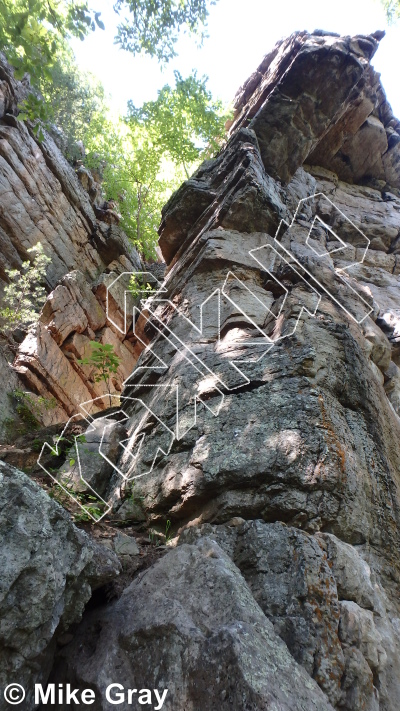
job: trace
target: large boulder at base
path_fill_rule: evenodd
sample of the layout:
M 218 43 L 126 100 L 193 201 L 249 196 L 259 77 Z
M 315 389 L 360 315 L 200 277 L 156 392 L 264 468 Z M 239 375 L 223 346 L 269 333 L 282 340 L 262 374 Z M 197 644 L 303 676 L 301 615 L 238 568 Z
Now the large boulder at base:
M 196 545 L 183 545 L 170 552 L 149 570 L 137 578 L 124 592 L 119 601 L 106 609 L 88 614 L 74 641 L 62 651 L 52 681 L 59 683 L 73 678 L 81 689 L 90 687 L 96 691 L 96 709 L 104 711 L 110 707 L 105 695 L 107 686 L 114 680 L 126 688 L 168 690 L 163 707 L 166 711 L 210 711 L 217 707 L 223 711 L 234 708 L 249 711 L 332 711 L 332 707 L 317 685 L 295 661 L 256 602 L 238 569 L 215 542 L 205 537 Z M 118 706 L 125 711 L 132 707 L 126 702 Z M 60 711 L 69 708 L 60 704 Z
M 217 543 L 231 558 L 240 570 L 261 609 L 274 626 L 274 630 L 285 642 L 294 659 L 315 679 L 335 708 L 351 711 L 361 709 L 396 709 L 400 707 L 400 679 L 398 661 L 400 653 L 399 615 L 395 605 L 391 603 L 376 572 L 378 561 L 372 552 L 363 547 L 355 547 L 340 541 L 334 534 L 320 533 L 312 535 L 280 522 L 246 521 L 237 517 L 227 525 L 211 525 L 193 526 L 185 529 L 179 539 L 180 544 L 195 544 L 207 537 Z

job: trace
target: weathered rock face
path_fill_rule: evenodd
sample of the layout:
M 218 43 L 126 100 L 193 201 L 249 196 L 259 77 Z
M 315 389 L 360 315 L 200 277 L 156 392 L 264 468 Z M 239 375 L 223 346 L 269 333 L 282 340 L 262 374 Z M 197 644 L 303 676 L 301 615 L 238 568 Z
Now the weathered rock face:
M 50 679 L 96 689 L 98 709 L 108 708 L 103 691 L 112 680 L 128 688 L 169 689 L 163 708 L 199 711 L 215 708 L 254 709 L 333 709 L 348 711 L 397 711 L 400 705 L 400 463 L 399 260 L 400 228 L 399 125 L 388 106 L 379 79 L 369 63 L 380 36 L 344 38 L 319 32 L 295 34 L 272 51 L 239 93 L 228 142 L 215 159 L 208 161 L 179 189 L 164 209 L 159 242 L 168 265 L 165 290 L 150 299 L 134 327 L 136 355 L 145 337 L 150 341 L 124 389 L 123 453 L 109 460 L 115 473 L 102 469 L 99 485 L 116 518 L 124 519 L 119 493 L 123 479 L 134 484 L 134 496 L 152 524 L 164 531 L 171 521 L 177 547 L 133 581 L 118 601 L 86 613 L 73 641 L 59 652 Z M 77 277 L 66 278 L 43 312 L 43 359 L 47 338 L 72 352 L 81 335 L 77 322 L 104 328 L 100 312 L 90 310 Z M 58 310 L 65 309 L 65 288 L 73 331 L 60 324 Z M 116 322 L 123 322 L 123 299 L 115 291 Z M 104 293 L 105 276 L 96 293 Z
M 34 683 L 45 684 L 52 666 L 52 659 L 58 642 L 73 623 L 78 622 L 93 591 L 111 580 L 119 573 L 120 565 L 113 553 L 90 539 L 87 535 L 73 526 L 67 513 L 24 474 L 0 461 L 0 557 L 1 567 L 0 602 L 0 684 L 2 689 L 14 682 L 23 685 L 27 693 L 25 708 L 33 708 L 33 695 Z M 9 708 L 1 693 L 0 708 L 5 710 Z
M 364 709 L 395 708 L 399 698 L 398 676 L 392 669 L 397 666 L 400 650 L 397 626 L 398 612 L 387 596 L 374 571 L 377 561 L 365 547 L 355 547 L 342 542 L 333 534 L 321 533 L 311 536 L 295 527 L 288 527 L 279 522 L 269 523 L 259 520 L 239 523 L 233 526 L 203 524 L 198 528 L 188 528 L 183 532 L 180 543 L 193 543 L 204 540 L 204 535 L 217 542 L 230 556 L 238 567 L 249 586 L 254 597 L 280 637 L 285 641 L 292 655 L 318 683 L 334 707 L 348 709 Z
M 164 709 L 178 708 L 193 711 L 213 708 L 217 702 L 220 709 L 281 709 L 285 711 L 331 710 L 331 706 L 315 683 L 293 659 L 254 599 L 238 569 L 215 542 L 204 537 L 197 545 L 180 547 L 159 561 L 150 571 L 127 588 L 120 600 L 103 615 L 95 612 L 87 617 L 74 642 L 62 653 L 59 667 L 53 678 L 61 680 L 72 674 L 79 684 L 96 689 L 99 709 L 110 708 L 105 696 L 106 689 L 113 674 L 125 688 L 138 688 L 158 689 L 161 694 L 168 688 Z M 94 653 L 86 648 L 95 628 L 101 630 L 96 640 Z M 128 704 L 122 704 L 121 708 L 128 709 Z
M 28 258 L 27 249 L 41 241 L 45 252 L 52 259 L 47 275 L 49 286 L 53 287 L 66 273 L 79 267 L 86 277 L 93 281 L 110 263 L 121 255 L 126 259 L 135 254 L 121 234 L 119 250 L 107 250 L 109 227 L 97 221 L 89 194 L 83 188 L 75 172 L 65 159 L 50 136 L 46 133 L 43 141 L 39 143 L 24 122 L 17 121 L 18 105 L 28 88 L 13 79 L 11 70 L 4 59 L 0 57 L 0 194 L 2 211 L 0 220 L 0 278 L 6 281 L 5 268 L 17 268 Z
M 299 166 L 306 161 L 335 171 L 341 179 L 351 182 L 373 177 L 394 186 L 399 182 L 400 174 L 399 159 L 400 123 L 393 115 L 379 80 L 379 76 L 369 64 L 383 35 L 380 31 L 370 36 L 342 37 L 322 32 L 311 35 L 300 31 L 279 44 L 264 59 L 260 66 L 239 91 L 235 103 L 235 115 L 230 131 L 232 135 L 239 126 L 250 126 L 256 132 L 265 169 L 273 177 L 288 182 Z
M 103 660 L 107 669 L 123 669 L 123 682 L 171 689 L 170 708 L 213 709 L 216 698 L 223 708 L 334 708 L 349 711 L 395 711 L 400 706 L 400 590 L 399 315 L 400 155 L 398 122 L 393 118 L 378 77 L 369 63 L 380 36 L 345 38 L 318 33 L 298 33 L 276 47 L 237 96 L 236 113 L 227 145 L 214 160 L 206 162 L 176 193 L 164 209 L 159 243 L 169 265 L 164 292 L 148 304 L 140 326 L 151 340 L 124 392 L 130 440 L 118 462 L 119 472 L 135 480 L 135 494 L 142 496 L 147 515 L 163 529 L 168 519 L 179 533 L 181 546 L 128 589 L 119 602 L 86 620 L 75 643 L 60 660 L 55 679 L 78 678 L 81 685 L 104 686 Z M 99 623 L 103 628 L 91 658 L 78 648 Z M 214 556 L 231 567 L 229 587 L 211 572 Z M 292 689 L 288 690 L 279 637 L 291 654 Z M 254 673 L 249 682 L 243 652 L 245 643 Z M 122 477 L 116 471 L 107 495 L 114 496 Z M 273 664 L 277 687 L 271 682 L 270 644 L 276 651 Z M 297 690 L 299 668 L 306 672 L 308 684 Z M 201 679 L 212 689 L 212 701 L 203 696 Z M 228 681 L 228 664 L 236 681 L 234 689 Z M 238 619 L 246 631 L 239 642 Z
M 98 221 L 98 191 L 91 176 L 82 168 L 76 172 L 68 163 L 49 134 L 39 143 L 27 125 L 17 120 L 18 104 L 30 89 L 26 84 L 15 81 L 5 60 L 0 55 L 0 295 L 8 278 L 4 269 L 20 267 L 22 262 L 29 258 L 28 249 L 40 242 L 46 255 L 51 258 L 47 273 L 48 286 L 51 291 L 36 331 L 29 334 L 21 346 L 14 365 L 19 378 L 18 386 L 44 399 L 53 406 L 42 408 L 40 419 L 44 425 L 64 421 L 75 412 L 79 403 L 102 395 L 105 390 L 102 384 L 95 383 L 89 371 L 79 366 L 77 360 L 88 355 L 90 340 L 113 343 L 122 363 L 112 388 L 120 390 L 121 384 L 131 371 L 136 358 L 124 332 L 107 322 L 105 297 L 107 286 L 122 273 L 141 269 L 140 259 L 123 232 L 114 224 L 107 224 L 109 210 L 103 211 Z M 124 294 L 120 284 L 116 296 L 110 295 L 109 315 L 114 322 L 124 307 Z M 7 404 L 5 387 L 1 396 Z M 16 380 L 15 374 L 5 379 Z
M 96 382 L 97 373 L 94 367 L 78 363 L 80 359 L 90 357 L 92 340 L 113 345 L 115 354 L 122 360 L 111 384 L 111 391 L 121 392 L 123 382 L 131 372 L 137 359 L 134 349 L 129 340 L 125 340 L 125 333 L 107 320 L 107 313 L 116 323 L 124 308 L 124 291 L 121 295 L 121 304 L 113 298 L 111 289 L 108 313 L 105 298 L 106 285 L 118 277 L 115 273 L 105 275 L 91 287 L 81 272 L 75 271 L 66 275 L 48 298 L 36 327 L 30 331 L 19 348 L 14 364 L 14 369 L 33 391 L 45 398 L 47 402 L 55 401 L 56 405 L 43 410 L 41 419 L 45 425 L 63 421 L 77 412 L 81 403 L 97 399 L 93 412 L 108 405 L 108 397 L 102 398 L 108 391 L 104 381 Z M 124 277 L 126 288 L 129 279 Z M 135 267 L 141 267 L 139 261 Z

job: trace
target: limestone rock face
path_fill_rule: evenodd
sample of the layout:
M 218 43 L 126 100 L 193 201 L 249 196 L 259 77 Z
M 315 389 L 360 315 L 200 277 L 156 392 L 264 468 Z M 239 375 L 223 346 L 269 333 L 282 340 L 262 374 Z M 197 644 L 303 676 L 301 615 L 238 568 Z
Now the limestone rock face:
M 314 707 L 316 683 L 329 709 L 396 711 L 400 704 L 400 609 L 399 605 L 400 557 L 399 278 L 400 195 L 398 127 L 370 62 L 380 36 L 344 38 L 318 32 L 312 35 L 300 32 L 278 45 L 239 93 L 229 139 L 216 158 L 203 164 L 164 207 L 159 242 L 168 265 L 164 291 L 147 303 L 139 325 L 150 339 L 123 393 L 129 439 L 118 462 L 119 471 L 133 480 L 147 515 L 162 531 L 169 519 L 186 551 L 170 553 L 160 565 L 168 596 L 171 564 L 179 581 L 190 567 L 179 612 L 163 615 L 163 630 L 146 615 L 158 605 L 145 599 L 140 608 L 131 607 L 130 596 L 145 587 L 146 575 L 100 618 L 107 631 L 98 639 L 97 657 L 135 671 L 145 656 L 161 674 L 147 683 L 171 686 L 174 696 L 171 708 L 213 708 L 197 691 L 198 658 L 209 684 L 218 682 L 214 696 L 234 708 L 268 708 L 267 697 L 255 697 L 238 682 L 234 693 L 225 680 L 225 661 L 234 659 L 235 679 L 246 677 L 237 649 L 234 599 L 245 580 L 264 620 L 252 625 L 254 644 L 267 628 L 284 642 L 296 668 L 301 666 L 314 686 L 307 686 L 308 708 Z M 233 613 L 224 623 L 230 631 L 223 648 L 216 643 L 215 670 L 209 673 L 211 657 L 189 651 L 190 666 L 173 666 L 182 656 L 172 640 L 171 623 L 183 613 L 196 638 L 193 607 L 212 621 L 214 634 L 220 629 L 207 604 L 211 594 L 198 552 L 206 549 L 212 539 L 236 565 L 229 594 L 223 594 L 215 579 L 210 580 L 214 606 Z M 77 655 L 75 645 L 60 663 L 60 675 L 80 674 L 81 684 L 105 684 L 98 658 Z M 248 655 L 269 679 L 269 661 L 253 648 Z M 125 633 L 119 623 L 133 609 L 144 616 Z M 276 707 L 300 708 L 304 698 L 296 692 L 293 699 L 276 701 Z M 115 471 L 105 496 L 114 497 L 122 477 Z M 277 669 L 280 690 L 286 689 L 285 674 Z M 166 638 L 175 654 L 160 653 Z M 147 574 L 151 591 L 156 569 Z M 89 626 L 81 629 L 79 641 L 89 634 Z
M 25 709 L 33 709 L 33 690 L 35 682 L 45 684 L 50 671 L 57 640 L 72 624 L 78 622 L 93 591 L 114 578 L 119 572 L 119 562 L 114 554 L 92 540 L 72 524 L 68 514 L 24 474 L 0 461 L 0 504 L 2 513 L 0 521 L 0 550 L 1 570 L 0 595 L 0 682 L 2 689 L 14 682 L 24 686 L 27 693 Z M 5 711 L 10 708 L 1 695 L 0 708 Z
M 36 332 L 31 332 L 21 345 L 14 364 L 16 373 L 11 378 L 20 389 L 29 391 L 53 406 L 42 409 L 39 418 L 44 425 L 66 421 L 82 401 L 102 396 L 105 388 L 92 380 L 88 388 L 85 383 L 90 373 L 83 371 L 76 361 L 88 354 L 90 339 L 105 342 L 110 334 L 105 328 L 107 319 L 106 306 L 99 291 L 99 282 L 106 270 L 109 284 L 122 273 L 142 269 L 138 255 L 121 229 L 97 217 L 98 186 L 88 172 L 82 169 L 77 173 L 67 162 L 48 133 L 40 143 L 26 124 L 17 120 L 18 105 L 29 90 L 28 83 L 15 81 L 4 57 L 0 54 L 0 296 L 7 280 L 6 269 L 17 268 L 30 256 L 26 250 L 40 242 L 51 261 L 47 270 L 47 284 L 50 293 Z M 118 354 L 124 359 L 112 389 L 121 390 L 121 384 L 129 374 L 136 360 L 129 342 L 123 343 L 126 334 L 114 326 L 112 336 Z M 4 429 L 0 421 L 0 437 Z M 99 408 L 105 406 L 98 400 Z

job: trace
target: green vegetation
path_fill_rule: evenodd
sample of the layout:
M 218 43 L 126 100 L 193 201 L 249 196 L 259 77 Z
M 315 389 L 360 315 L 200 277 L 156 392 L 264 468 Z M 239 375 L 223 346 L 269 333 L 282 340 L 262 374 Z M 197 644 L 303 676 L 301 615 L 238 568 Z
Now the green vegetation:
M 48 491 L 49 496 L 58 502 L 63 507 L 71 512 L 75 523 L 84 522 L 92 523 L 100 518 L 103 514 L 104 504 L 94 496 L 84 492 L 78 492 L 73 487 L 61 485 L 55 483 Z M 72 495 L 78 504 L 82 507 L 76 510 L 76 505 L 71 498 Z
M 91 355 L 86 358 L 77 360 L 79 364 L 91 366 L 94 370 L 94 381 L 97 383 L 103 381 L 105 384 L 109 397 L 110 408 L 112 404 L 111 393 L 111 385 L 112 375 L 117 372 L 121 359 L 114 353 L 114 347 L 110 344 L 102 344 L 95 341 L 91 341 Z
M 130 101 L 128 115 L 125 119 L 112 120 L 102 110 L 96 113 L 80 135 L 86 150 L 85 164 L 96 174 L 101 174 L 105 194 L 108 200 L 112 200 L 121 216 L 121 226 L 138 250 L 147 258 L 155 257 L 155 248 L 162 207 L 170 195 L 204 158 L 214 154 L 222 142 L 229 113 L 219 101 L 214 100 L 206 87 L 206 77 L 198 78 L 195 73 L 185 79 L 175 71 L 175 87 L 165 85 L 158 93 L 158 98 L 136 109 Z M 68 139 L 70 144 L 79 137 L 76 133 Z
M 170 532 L 171 526 L 171 521 L 168 519 L 166 523 L 165 530 L 165 542 L 168 543 L 171 538 L 171 530 Z
M 155 547 L 162 545 L 163 541 L 166 545 L 171 539 L 171 521 L 168 519 L 166 522 L 165 529 L 164 533 L 151 528 L 149 529 L 148 538 L 151 545 Z
M 128 289 L 131 294 L 135 299 L 144 298 L 148 297 L 151 293 L 157 290 L 155 285 L 149 282 L 145 279 L 144 275 L 140 275 L 132 274 L 129 281 Z
M 33 262 L 27 261 L 22 263 L 21 269 L 6 269 L 6 273 L 10 281 L 4 290 L 2 301 L 4 305 L 0 310 L 0 332 L 7 340 L 12 341 L 12 334 L 18 328 L 24 329 L 36 323 L 41 309 L 46 299 L 46 290 L 42 284 L 45 279 L 47 266 L 51 260 L 43 253 L 43 246 L 39 243 L 27 251 L 33 255 Z
M 72 52 L 68 49 L 63 54 L 62 61 L 58 60 L 52 68 L 52 81 L 42 81 L 40 89 L 44 102 L 46 123 L 50 122 L 57 128 L 60 135 L 62 150 L 69 161 L 73 162 L 83 157 L 82 144 L 91 130 L 91 122 L 94 121 L 98 131 L 102 129 L 102 122 L 98 120 L 107 114 L 108 108 L 103 87 L 100 81 L 90 74 L 82 72 L 78 69 Z M 19 118 L 30 118 L 23 113 Z
M 52 70 L 64 53 L 71 37 L 77 37 L 84 41 L 86 36 L 97 28 L 104 29 L 101 14 L 89 8 L 88 3 L 78 0 L 0 0 L 0 46 L 15 69 L 16 79 L 21 79 L 26 72 L 30 75 L 33 86 L 40 89 L 43 80 L 53 81 Z M 123 48 L 135 54 L 145 53 L 167 63 L 175 54 L 174 47 L 181 31 L 187 31 L 197 36 L 202 41 L 205 23 L 208 15 L 209 0 L 165 0 L 158 2 L 151 0 L 116 0 L 114 8 L 118 14 L 123 13 L 124 18 L 120 22 L 115 40 Z
M 21 436 L 30 432 L 33 432 L 41 427 L 40 421 L 44 414 L 49 410 L 54 409 L 57 405 L 55 398 L 46 398 L 42 396 L 35 396 L 31 393 L 17 389 L 7 394 L 16 412 L 16 416 L 2 419 L 2 424 L 4 428 L 6 440 L 11 442 L 16 435 Z
M 92 18 L 92 14 L 85 3 L 50 0 L 46 2 L 39 0 L 0 0 L 0 45 L 8 60 L 15 69 L 15 77 L 21 80 L 25 73 L 29 73 L 33 85 L 38 89 L 43 79 L 52 80 L 52 69 L 57 58 L 64 49 L 68 39 L 72 36 L 83 38 L 90 30 L 95 28 L 96 23 L 101 24 L 99 16 Z
M 90 32 L 104 28 L 100 14 L 83 2 L 70 0 L 0 0 L 0 48 L 14 68 L 16 78 L 22 78 L 28 72 L 34 90 L 22 104 L 19 119 L 30 122 L 30 127 L 40 142 L 44 137 L 44 128 L 55 126 L 62 149 L 70 162 L 80 160 L 101 179 L 105 199 L 115 202 L 115 209 L 121 216 L 121 226 L 144 258 L 154 258 L 161 207 L 170 195 L 198 164 L 200 160 L 214 153 L 221 143 L 228 114 L 220 102 L 213 99 L 206 86 L 206 77 L 198 78 L 195 73 L 185 78 L 175 71 L 175 86 L 166 85 L 159 91 L 157 99 L 137 108 L 130 102 L 127 117 L 115 117 L 109 109 L 101 82 L 92 76 L 79 70 L 69 44 L 71 37 L 84 39 Z M 124 49 L 135 54 L 145 53 L 165 64 L 175 56 L 174 47 L 181 32 L 188 32 L 202 41 L 209 8 L 214 3 L 209 0 L 117 0 L 114 8 L 120 17 L 116 42 Z
M 158 532 L 153 529 L 149 529 L 148 539 L 150 544 L 155 547 L 157 547 L 161 545 L 160 535 L 159 532 Z
M 114 7 L 118 12 L 122 9 L 128 9 L 130 14 L 127 21 L 120 23 L 116 40 L 122 48 L 137 54 L 142 52 L 155 57 L 161 62 L 167 62 L 176 55 L 174 48 L 179 36 L 180 31 L 188 31 L 192 34 L 197 36 L 201 44 L 205 35 L 204 28 L 208 14 L 208 6 L 214 4 L 217 0 L 163 0 L 159 2 L 152 0 L 117 0 Z
M 196 72 L 185 79 L 175 70 L 175 87 L 165 86 L 159 91 L 157 100 L 147 102 L 140 108 L 135 108 L 131 102 L 128 103 L 130 126 L 134 128 L 140 127 L 145 130 L 161 157 L 168 157 L 176 167 L 181 167 L 188 178 L 190 168 L 201 160 L 210 157 L 219 149 L 225 129 L 225 124 L 230 115 L 221 102 L 213 99 L 211 93 L 207 90 L 205 77 L 198 78 Z
M 94 496 L 86 495 L 84 496 L 75 492 L 73 494 L 78 500 L 82 507 L 81 509 L 73 514 L 74 523 L 81 522 L 88 522 L 92 523 L 97 521 L 104 513 L 103 509 L 104 505 Z
M 146 131 L 140 128 L 136 130 L 130 129 L 123 120 L 113 121 L 100 116 L 97 121 L 92 121 L 88 130 L 84 136 L 83 141 L 87 152 L 86 165 L 97 174 L 101 174 L 103 189 L 108 200 L 113 200 L 121 217 L 120 224 L 139 252 L 147 258 L 154 257 L 157 238 L 157 229 L 160 219 L 161 208 L 173 189 L 178 183 L 174 174 L 164 178 L 161 174 L 162 155 Z
M 385 8 L 389 23 L 391 23 L 400 18 L 400 0 L 381 0 Z

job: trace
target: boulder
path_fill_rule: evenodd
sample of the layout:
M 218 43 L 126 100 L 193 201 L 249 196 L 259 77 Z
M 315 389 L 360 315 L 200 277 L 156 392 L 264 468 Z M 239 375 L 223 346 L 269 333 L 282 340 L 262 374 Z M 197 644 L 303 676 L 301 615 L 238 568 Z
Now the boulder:
M 295 661 L 256 602 L 238 569 L 214 541 L 204 538 L 195 545 L 183 545 L 169 553 L 133 582 L 124 592 L 119 601 L 105 610 L 88 615 L 73 642 L 61 650 L 51 681 L 58 683 L 74 677 L 79 688 L 95 688 L 98 709 L 108 709 L 104 691 L 114 676 L 124 689 L 137 688 L 158 689 L 161 694 L 168 689 L 163 709 L 212 709 L 216 702 L 221 709 L 280 709 L 284 711 L 331 711 L 332 707 L 316 684 Z M 99 630 L 95 640 L 90 638 L 95 627 Z
M 0 685 L 2 689 L 14 682 L 23 685 L 27 694 L 24 707 L 28 711 L 34 708 L 33 691 L 35 683 L 46 684 L 58 638 L 80 619 L 93 591 L 114 579 L 120 569 L 117 557 L 74 526 L 68 514 L 39 487 L 20 471 L 0 461 L 0 506 L 2 513 L 0 521 L 0 555 L 2 572 L 0 586 Z M 6 711 L 9 707 L 1 694 L 0 709 Z
M 77 492 L 93 493 L 93 491 L 102 496 L 108 488 L 110 478 L 114 471 L 113 465 L 117 462 L 121 448 L 120 444 L 127 436 L 126 430 L 123 424 L 106 417 L 93 420 L 84 433 L 76 437 L 74 445 L 69 452 L 66 460 L 57 477 L 63 485 Z

